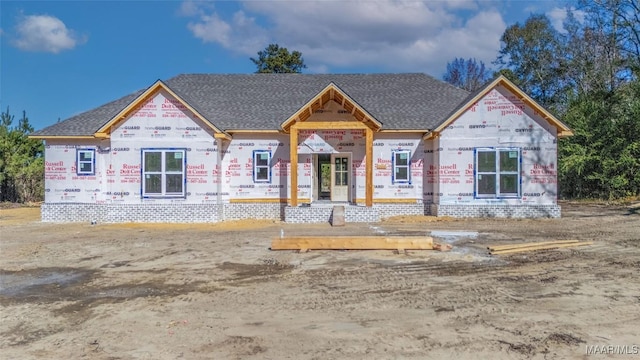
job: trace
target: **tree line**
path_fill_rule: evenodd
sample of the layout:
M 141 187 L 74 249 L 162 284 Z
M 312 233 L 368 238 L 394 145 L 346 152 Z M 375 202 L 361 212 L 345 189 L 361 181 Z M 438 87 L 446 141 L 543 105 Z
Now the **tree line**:
M 24 111 L 18 123 L 14 125 L 15 116 L 11 115 L 8 107 L 0 115 L 0 201 L 5 202 L 21 202 L 19 203 L 42 201 L 44 193 L 44 160 L 43 155 L 44 147 L 42 141 L 28 138 L 28 135 L 34 131 Z
M 588 1 L 579 1 L 577 9 L 567 9 L 567 16 L 561 30 L 554 28 L 549 18 L 541 14 L 533 14 L 523 24 L 517 23 L 508 27 L 501 38 L 501 49 L 493 64 L 498 68 L 492 73 L 486 70 L 483 63 L 474 59 L 456 59 L 448 64 L 443 80 L 472 91 L 500 73 L 507 77 L 543 106 L 572 128 L 576 135 L 559 141 L 558 175 L 560 195 L 565 198 L 584 198 L 615 199 L 640 196 L 640 64 L 640 2 L 636 0 L 614 0 Z

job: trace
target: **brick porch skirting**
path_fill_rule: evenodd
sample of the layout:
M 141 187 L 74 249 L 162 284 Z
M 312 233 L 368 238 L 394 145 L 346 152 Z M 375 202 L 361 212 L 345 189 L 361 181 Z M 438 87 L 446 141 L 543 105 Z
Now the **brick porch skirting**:
M 345 205 L 345 223 L 367 223 L 378 222 L 384 218 L 401 215 L 422 215 L 429 214 L 430 206 L 422 204 L 410 204 L 402 203 L 396 204 L 391 203 L 387 204 L 374 204 L 372 208 L 359 205 Z M 285 212 L 284 221 L 290 223 L 324 223 L 332 221 L 332 216 L 333 206 L 338 204 L 312 204 L 311 206 L 285 207 Z
M 284 208 L 287 204 L 271 203 L 226 203 L 222 205 L 222 210 L 215 204 L 97 204 L 75 203 L 44 203 L 41 207 L 42 222 L 82 222 L 119 223 L 129 222 L 146 223 L 213 223 L 225 220 L 258 219 L 265 219 L 280 220 L 284 218 Z M 221 210 L 223 216 L 219 216 Z
M 458 218 L 472 217 L 473 218 L 484 217 L 507 218 L 559 218 L 561 215 L 561 209 L 559 205 L 447 205 L 431 204 L 431 213 L 436 216 L 448 216 Z
M 43 203 L 41 207 L 42 222 L 79 222 L 118 223 L 133 222 L 142 223 L 209 223 L 218 221 L 218 206 L 214 204 L 97 204 L 75 203 Z
M 227 220 L 258 219 L 281 220 L 290 223 L 321 223 L 330 222 L 334 204 L 291 207 L 282 203 L 225 203 L 220 210 L 217 204 L 96 204 L 74 203 L 46 203 L 41 206 L 42 222 L 82 222 L 119 223 L 127 222 L 150 223 L 213 223 Z M 356 205 L 345 205 L 345 219 L 347 223 L 363 223 L 376 222 L 388 217 L 403 215 L 425 215 L 448 216 L 459 218 L 470 217 L 535 218 L 560 218 L 560 206 L 556 205 L 454 205 L 390 203 L 388 204 L 376 204 L 372 207 Z

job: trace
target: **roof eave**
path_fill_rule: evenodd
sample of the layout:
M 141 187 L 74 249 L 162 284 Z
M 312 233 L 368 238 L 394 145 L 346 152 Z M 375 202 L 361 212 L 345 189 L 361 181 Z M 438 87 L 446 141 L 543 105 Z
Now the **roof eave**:
M 47 140 L 50 139 L 94 139 L 98 138 L 94 135 L 52 135 L 38 134 L 34 134 L 32 135 L 28 135 L 28 138 L 33 139 Z

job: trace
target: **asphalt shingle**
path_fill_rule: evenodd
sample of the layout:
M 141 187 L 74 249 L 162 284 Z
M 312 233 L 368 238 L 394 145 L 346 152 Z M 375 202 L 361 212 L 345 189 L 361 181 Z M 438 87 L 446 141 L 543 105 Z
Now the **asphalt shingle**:
M 145 91 L 143 89 L 133 93 L 99 107 L 68 118 L 55 124 L 34 132 L 30 135 L 43 136 L 91 136 L 100 128 L 130 103 Z
M 322 74 L 318 75 L 304 74 L 183 74 L 165 81 L 166 85 L 218 128 L 225 130 L 276 130 L 289 117 L 332 82 L 374 117 L 383 124 L 383 129 L 403 130 L 410 129 L 432 129 L 446 119 L 447 115 L 456 110 L 468 96 L 468 92 L 424 74 Z M 140 91 L 73 117 L 38 131 L 33 134 L 43 136 L 91 135 L 144 91 Z

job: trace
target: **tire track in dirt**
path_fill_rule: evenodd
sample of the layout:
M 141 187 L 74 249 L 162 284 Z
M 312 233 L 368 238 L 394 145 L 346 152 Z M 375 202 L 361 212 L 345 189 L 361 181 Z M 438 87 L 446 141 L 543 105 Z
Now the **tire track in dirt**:
M 450 292 L 448 280 L 438 278 L 437 271 L 444 265 L 426 263 L 422 264 L 412 263 L 405 266 L 399 265 L 387 267 L 381 266 L 371 266 L 366 269 L 356 270 L 308 271 L 294 275 L 288 280 L 301 285 L 295 293 L 276 301 L 281 306 L 295 310 L 323 310 L 340 309 L 344 311 L 354 311 L 361 308 L 373 307 L 380 310 L 401 308 L 420 309 L 429 309 L 436 312 L 462 311 L 466 309 L 472 309 L 479 304 L 488 304 L 491 311 L 504 312 L 507 304 L 519 300 L 516 295 L 505 289 L 485 286 L 472 286 L 465 290 L 462 297 L 459 293 L 446 296 Z M 468 266 L 461 264 L 460 268 L 465 274 L 469 271 Z M 445 265 L 450 268 L 451 264 Z

